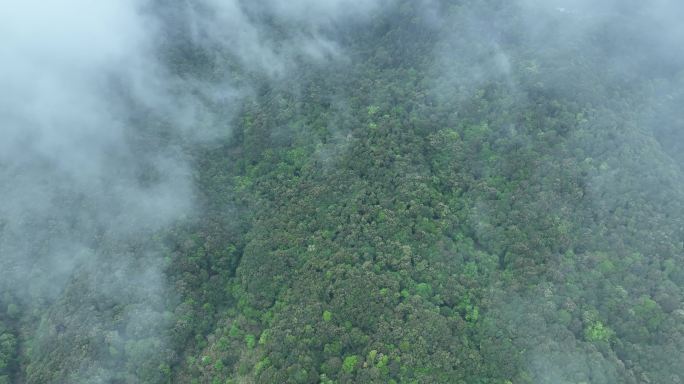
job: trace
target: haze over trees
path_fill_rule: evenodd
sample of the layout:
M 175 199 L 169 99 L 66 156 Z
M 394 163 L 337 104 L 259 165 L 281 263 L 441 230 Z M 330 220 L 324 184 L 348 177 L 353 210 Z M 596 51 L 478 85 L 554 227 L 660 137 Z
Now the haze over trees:
M 0 1 L 0 383 L 472 383 L 477 384 L 684 383 L 684 80 L 684 4 L 674 1 L 494 0 L 141 0 Z

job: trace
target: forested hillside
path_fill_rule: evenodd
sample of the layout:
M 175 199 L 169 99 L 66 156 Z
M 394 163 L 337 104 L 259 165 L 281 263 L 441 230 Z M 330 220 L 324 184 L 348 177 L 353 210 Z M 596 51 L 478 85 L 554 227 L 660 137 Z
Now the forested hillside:
M 28 6 L 0 4 L 0 31 L 9 43 L 0 50 L 0 87 L 0 130 L 6 138 L 0 150 L 0 383 L 452 383 L 477 384 L 684 383 L 684 28 L 679 24 L 684 8 L 675 1 L 578 1 L 408 0 L 242 1 L 238 0 L 130 1 L 100 6 L 81 0 L 63 0 L 66 9 L 32 0 Z

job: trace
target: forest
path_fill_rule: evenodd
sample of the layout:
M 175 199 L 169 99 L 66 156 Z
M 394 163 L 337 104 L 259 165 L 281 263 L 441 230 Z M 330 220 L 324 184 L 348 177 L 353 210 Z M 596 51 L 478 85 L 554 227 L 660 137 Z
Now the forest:
M 350 383 L 417 384 L 684 384 L 684 23 L 684 4 L 674 0 L 255 0 L 26 0 L 0 3 L 0 303 L 0 384 L 135 384 Z

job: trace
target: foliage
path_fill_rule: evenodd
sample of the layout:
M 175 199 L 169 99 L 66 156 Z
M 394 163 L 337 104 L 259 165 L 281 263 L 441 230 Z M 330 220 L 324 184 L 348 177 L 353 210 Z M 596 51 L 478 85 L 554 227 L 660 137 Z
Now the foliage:
M 484 1 L 438 1 L 449 23 L 434 29 L 415 1 L 401 1 L 368 26 L 340 27 L 345 37 L 340 47 L 349 59 L 317 65 L 304 61 L 288 79 L 275 80 L 244 72 L 256 85 L 235 120 L 230 140 L 193 152 L 200 219 L 184 220 L 154 236 L 165 257 L 164 279 L 172 291 L 169 300 L 144 309 L 133 295 L 114 303 L 98 295 L 78 276 L 58 301 L 25 308 L 6 299 L 0 312 L 0 381 L 78 382 L 77 366 L 107 373 L 114 382 L 175 382 L 220 383 L 534 383 L 538 382 L 653 383 L 684 382 L 681 359 L 684 342 L 683 168 L 659 131 L 644 123 L 654 79 L 643 75 L 628 82 L 605 68 L 608 55 L 585 40 L 586 49 L 563 50 L 525 33 L 525 19 L 516 6 Z M 484 15 L 496 45 L 481 37 L 476 15 Z M 211 71 L 218 53 L 207 53 L 192 67 Z M 127 315 L 152 332 L 121 327 Z M 488 58 L 506 53 L 506 69 L 500 69 Z M 595 40 L 621 38 L 591 28 Z M 674 106 L 659 105 L 673 114 Z

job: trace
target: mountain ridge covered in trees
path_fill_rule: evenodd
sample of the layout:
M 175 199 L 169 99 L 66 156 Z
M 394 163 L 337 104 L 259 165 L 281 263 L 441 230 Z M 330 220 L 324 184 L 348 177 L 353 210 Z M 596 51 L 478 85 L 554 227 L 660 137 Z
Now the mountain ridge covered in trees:
M 40 130 L 27 132 L 59 142 L 55 147 L 30 147 L 28 158 L 0 143 L 1 190 L 8 200 L 0 206 L 0 383 L 574 383 L 684 383 L 684 179 L 682 94 L 684 59 L 677 45 L 684 36 L 675 16 L 684 9 L 674 2 L 568 2 L 461 0 L 390 1 L 256 2 L 199 0 L 180 3 L 158 0 L 133 13 L 154 19 L 153 55 L 116 48 L 105 53 L 132 67 L 98 78 L 95 100 L 112 102 L 105 110 L 117 118 L 104 125 L 111 134 L 70 127 L 63 142 Z M 50 157 L 84 144 L 93 147 L 58 163 Z M 14 145 L 25 141 L 18 128 L 7 132 Z M 90 127 L 89 114 L 73 106 L 85 120 L 64 120 Z M 34 120 L 7 118 L 8 128 Z

